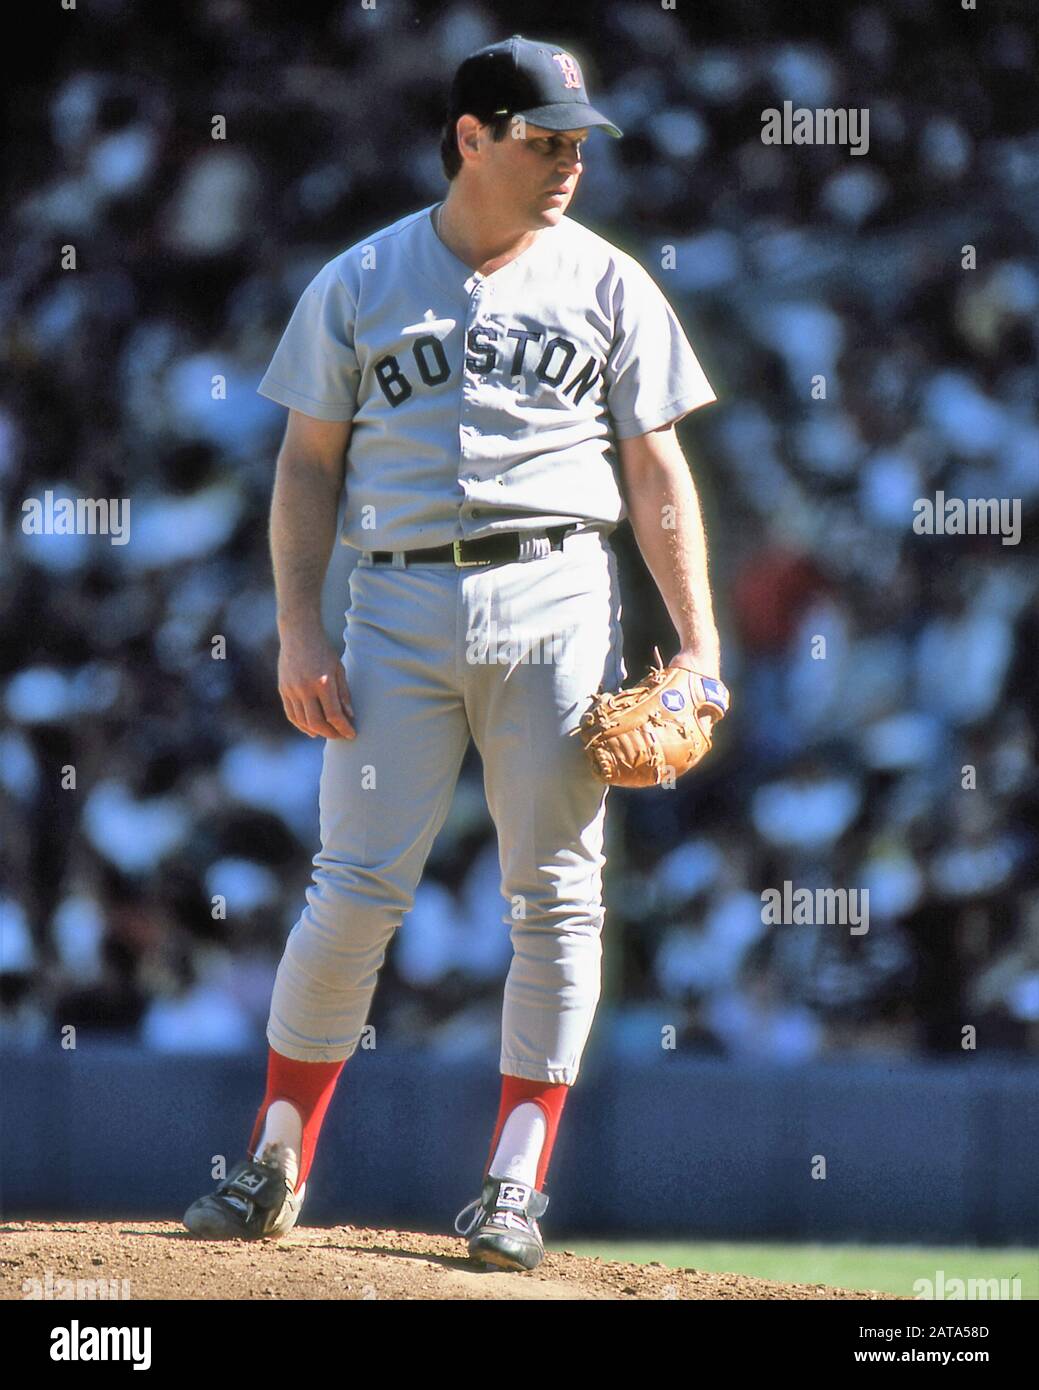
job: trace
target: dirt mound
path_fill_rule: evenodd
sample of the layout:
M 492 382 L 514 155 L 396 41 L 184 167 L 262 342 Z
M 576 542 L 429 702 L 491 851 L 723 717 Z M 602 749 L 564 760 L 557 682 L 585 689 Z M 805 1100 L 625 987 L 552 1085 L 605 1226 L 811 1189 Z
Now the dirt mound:
M 563 1251 L 550 1251 L 537 1271 L 521 1274 L 480 1270 L 467 1260 L 463 1241 L 453 1237 L 350 1227 L 301 1227 L 277 1243 L 196 1241 L 179 1224 L 126 1221 L 74 1223 L 46 1222 L 9 1223 L 0 1227 L 0 1298 L 108 1298 L 196 1300 L 217 1299 L 551 1300 L 678 1299 L 885 1299 L 891 1295 L 754 1279 L 743 1276 L 580 1258 Z

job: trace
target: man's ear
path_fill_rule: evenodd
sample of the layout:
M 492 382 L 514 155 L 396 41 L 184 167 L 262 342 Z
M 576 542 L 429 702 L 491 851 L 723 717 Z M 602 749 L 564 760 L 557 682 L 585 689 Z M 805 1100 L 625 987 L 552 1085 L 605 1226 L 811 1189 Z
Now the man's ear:
M 479 151 L 479 133 L 482 127 L 480 122 L 474 116 L 468 115 L 459 116 L 456 126 L 456 136 L 458 143 L 459 151 L 463 158 L 475 156 Z

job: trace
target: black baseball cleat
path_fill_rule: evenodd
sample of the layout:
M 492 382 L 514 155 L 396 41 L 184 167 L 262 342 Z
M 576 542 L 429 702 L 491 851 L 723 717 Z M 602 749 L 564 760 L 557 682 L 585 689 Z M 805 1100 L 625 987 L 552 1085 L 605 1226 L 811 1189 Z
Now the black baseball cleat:
M 485 1180 L 481 1197 L 468 1204 L 455 1218 L 455 1231 L 467 1239 L 470 1257 L 487 1265 L 514 1271 L 534 1270 L 544 1258 L 544 1247 L 538 1223 L 550 1201 L 546 1194 L 520 1182 L 488 1176 Z
M 247 1158 L 237 1164 L 213 1193 L 199 1198 L 185 1212 L 183 1222 L 193 1236 L 206 1239 L 273 1239 L 287 1234 L 297 1223 L 305 1194 L 306 1184 L 294 1193 L 287 1179 L 280 1144 L 270 1144 L 260 1160 Z

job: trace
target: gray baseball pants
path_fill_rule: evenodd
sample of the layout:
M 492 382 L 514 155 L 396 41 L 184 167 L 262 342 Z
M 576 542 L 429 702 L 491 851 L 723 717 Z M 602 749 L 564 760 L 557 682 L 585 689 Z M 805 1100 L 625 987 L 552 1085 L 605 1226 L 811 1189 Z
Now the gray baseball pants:
M 267 1037 L 274 1050 L 294 1060 L 329 1062 L 349 1058 L 358 1047 L 389 940 L 414 898 L 431 846 L 449 810 L 468 741 L 473 737 L 483 762 L 487 803 L 497 831 L 504 915 L 514 951 L 504 990 L 500 1071 L 526 1079 L 571 1084 L 576 1080 L 600 994 L 604 820 L 608 789 L 592 776 L 578 736 L 568 737 L 595 691 L 624 683 L 617 559 L 604 533 L 593 528 L 566 535 L 562 550 L 551 551 L 546 537 L 531 537 L 515 562 L 459 569 L 452 562 L 404 566 L 399 551 L 390 565 L 374 565 L 365 551 L 350 575 L 343 661 L 355 713 L 356 740 L 327 740 L 320 787 L 321 844 L 303 912 L 288 938 L 274 986 Z

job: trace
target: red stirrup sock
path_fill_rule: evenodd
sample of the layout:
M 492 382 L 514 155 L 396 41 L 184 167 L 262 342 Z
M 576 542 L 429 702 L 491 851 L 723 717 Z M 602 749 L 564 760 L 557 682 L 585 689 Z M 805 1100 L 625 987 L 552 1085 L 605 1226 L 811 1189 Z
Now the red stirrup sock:
M 502 1075 L 502 1084 L 500 1106 L 484 1174 L 486 1180 L 495 1156 L 503 1128 L 509 1115 L 519 1104 L 530 1101 L 537 1104 L 544 1113 L 546 1122 L 546 1136 L 539 1156 L 536 1183 L 537 1190 L 543 1190 L 545 1178 L 556 1138 L 561 1115 L 570 1088 L 567 1084 L 530 1080 L 507 1075 Z
M 296 1190 L 297 1192 L 309 1174 L 324 1118 L 345 1060 L 336 1062 L 300 1062 L 285 1057 L 269 1047 L 266 1093 L 255 1122 L 249 1143 L 249 1156 L 255 1155 L 255 1147 L 263 1134 L 264 1122 L 268 1108 L 276 1100 L 287 1100 L 299 1111 L 302 1123 L 302 1139 Z

